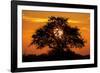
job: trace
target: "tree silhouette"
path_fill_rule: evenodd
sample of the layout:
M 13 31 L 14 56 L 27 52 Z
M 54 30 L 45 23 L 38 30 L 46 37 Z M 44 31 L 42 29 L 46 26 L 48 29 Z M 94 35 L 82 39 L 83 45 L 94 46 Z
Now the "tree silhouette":
M 63 54 L 64 50 L 65 49 L 69 50 L 71 48 L 77 47 L 81 48 L 83 47 L 85 42 L 81 35 L 80 36 L 79 29 L 76 27 L 71 27 L 68 22 L 68 18 L 60 17 L 56 17 L 52 16 L 48 18 L 48 22 L 43 27 L 38 29 L 35 34 L 32 35 L 32 41 L 30 45 L 33 45 L 34 44 L 38 46 L 37 49 L 41 49 L 46 46 L 48 46 L 53 49 L 53 50 L 52 54 L 61 55 Z

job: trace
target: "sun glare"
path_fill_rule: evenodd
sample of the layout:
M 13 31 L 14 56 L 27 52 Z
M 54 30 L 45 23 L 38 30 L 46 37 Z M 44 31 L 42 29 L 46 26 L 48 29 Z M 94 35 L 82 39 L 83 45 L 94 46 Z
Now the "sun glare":
M 61 38 L 63 34 L 63 30 L 58 28 L 54 29 L 54 35 L 59 38 Z

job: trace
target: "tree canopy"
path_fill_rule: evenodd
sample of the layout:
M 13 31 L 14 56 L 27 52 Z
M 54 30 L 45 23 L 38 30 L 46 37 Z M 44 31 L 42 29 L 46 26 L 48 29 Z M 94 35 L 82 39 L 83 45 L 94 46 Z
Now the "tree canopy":
M 48 46 L 53 49 L 56 50 L 60 50 L 60 51 L 65 49 L 65 48 L 67 49 L 76 47 L 77 49 L 77 47 L 81 48 L 86 44 L 84 44 L 85 42 L 80 33 L 79 32 L 79 28 L 77 27 L 71 27 L 68 22 L 68 18 L 60 17 L 50 16 L 52 17 L 48 17 L 48 22 L 46 23 L 47 24 L 37 30 L 36 29 L 36 33 L 32 35 L 32 41 L 30 45 L 34 45 L 33 44 L 38 46 L 37 49 L 41 49 L 46 46 Z

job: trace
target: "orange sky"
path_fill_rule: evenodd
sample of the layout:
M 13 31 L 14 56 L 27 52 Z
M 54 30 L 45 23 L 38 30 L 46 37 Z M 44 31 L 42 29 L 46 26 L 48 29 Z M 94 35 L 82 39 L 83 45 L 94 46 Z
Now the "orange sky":
M 39 11 L 35 11 L 23 10 L 22 13 L 22 44 L 23 54 L 27 55 L 32 54 L 40 55 L 43 54 L 48 54 L 49 50 L 50 51 L 52 50 L 47 46 L 42 49 L 36 49 L 36 46 L 34 45 L 29 47 L 28 45 L 30 44 L 32 40 L 32 36 L 35 32 L 35 31 L 45 25 L 46 25 L 47 20 L 48 22 L 48 17 L 51 16 L 59 16 L 69 18 L 68 23 L 69 21 L 69 25 L 73 27 L 77 26 L 80 30 L 80 32 L 82 36 L 86 42 L 84 47 L 82 48 L 72 48 L 70 49 L 76 53 L 83 55 L 89 55 L 90 53 L 90 14 L 88 13 L 83 13 L 67 12 L 53 12 Z

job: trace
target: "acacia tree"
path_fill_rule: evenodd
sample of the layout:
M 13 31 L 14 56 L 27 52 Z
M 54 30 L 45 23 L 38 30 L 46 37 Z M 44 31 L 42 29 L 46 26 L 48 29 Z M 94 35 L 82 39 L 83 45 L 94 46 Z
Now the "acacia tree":
M 65 50 L 63 49 L 67 49 L 75 47 L 83 47 L 84 45 L 84 40 L 81 36 L 79 32 L 79 29 L 77 27 L 73 27 L 69 26 L 68 19 L 69 18 L 60 17 L 56 17 L 52 16 L 48 18 L 48 22 L 43 27 L 38 29 L 35 34 L 32 35 L 32 39 L 33 39 L 31 43 L 32 46 L 34 44 L 38 46 L 37 49 L 41 49 L 46 46 L 48 46 L 53 49 L 53 50 L 58 52 L 60 54 Z

